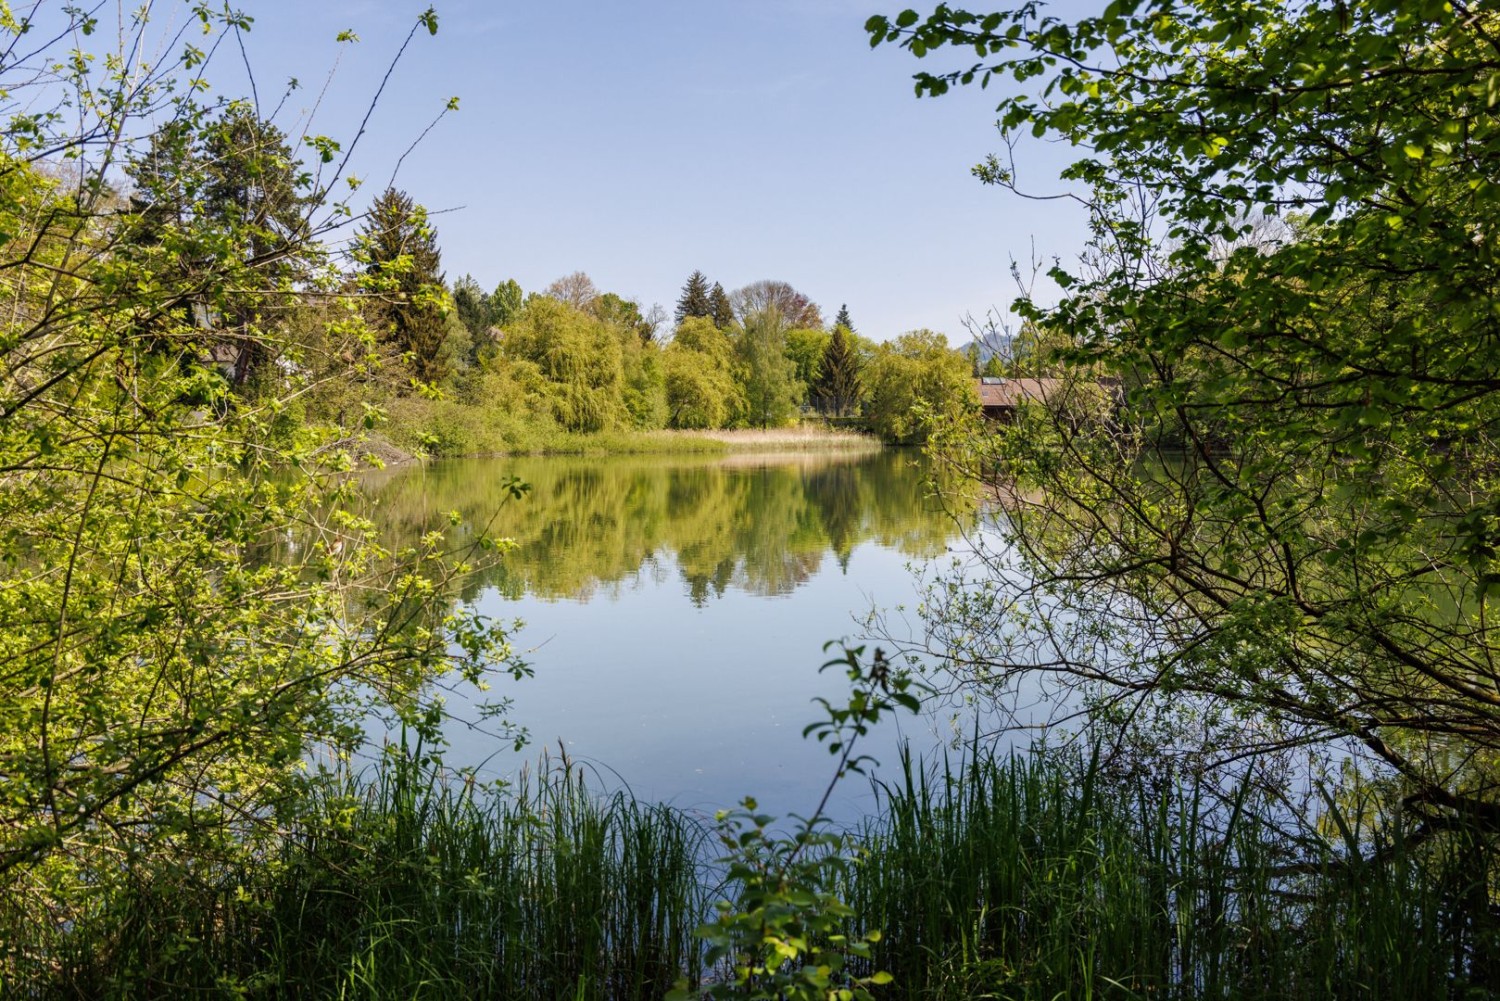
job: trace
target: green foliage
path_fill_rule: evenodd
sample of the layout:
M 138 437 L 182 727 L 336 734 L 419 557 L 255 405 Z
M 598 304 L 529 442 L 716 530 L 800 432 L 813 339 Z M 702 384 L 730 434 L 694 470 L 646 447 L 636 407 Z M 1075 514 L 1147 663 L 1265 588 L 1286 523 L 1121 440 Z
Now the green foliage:
M 1192 999 L 1219 998 L 1247 1001 L 1326 998 L 1484 996 L 1496 926 L 1482 888 L 1498 861 L 1473 831 L 1443 835 L 1359 816 L 1380 794 L 1375 787 L 1351 781 L 1339 799 L 1286 806 L 1284 778 L 1269 768 L 1217 787 L 1200 776 L 1160 771 L 1152 762 L 1055 750 L 1005 755 L 968 746 L 963 758 L 921 764 L 904 755 L 901 769 L 883 788 L 881 808 L 862 830 L 863 862 L 851 869 L 844 898 L 857 915 L 849 929 L 882 928 L 871 961 L 894 976 L 891 999 L 1002 997 L 1026 1001 L 1071 997 Z
M 121 252 L 154 258 L 149 266 L 174 268 L 174 279 L 189 285 L 206 258 L 233 256 L 253 266 L 261 287 L 243 290 L 222 284 L 208 284 L 191 292 L 179 315 L 217 331 L 211 351 L 228 364 L 232 383 L 243 392 L 251 391 L 281 350 L 259 332 L 285 324 L 295 304 L 294 290 L 322 265 L 323 250 L 310 240 L 311 227 L 305 213 L 317 199 L 282 133 L 274 124 L 259 119 L 245 102 L 232 102 L 215 115 L 201 108 L 184 113 L 150 135 L 146 149 L 126 162 L 126 173 L 132 182 L 130 224 L 117 230 L 126 243 Z
M 312 178 L 299 170 L 280 132 L 234 103 L 213 114 L 194 104 L 172 64 L 150 71 L 118 52 L 108 59 L 60 61 L 51 80 L 72 111 L 27 118 L 2 90 L 12 126 L 0 141 L 0 232 L 5 232 L 0 333 L 0 654 L 0 896 L 16 924 L 58 936 L 121 898 L 146 862 L 184 871 L 251 859 L 273 838 L 273 808 L 302 794 L 308 751 L 357 744 L 372 713 L 405 720 L 424 731 L 437 725 L 426 684 L 439 677 L 472 682 L 510 657 L 503 630 L 477 613 L 449 607 L 450 587 L 494 540 L 455 545 L 438 529 L 395 549 L 381 545 L 346 474 L 364 448 L 358 431 L 301 422 L 301 405 L 330 381 L 368 373 L 374 346 L 348 279 L 309 247 L 324 231 L 305 218 L 327 204 Z M 231 392 L 245 351 L 283 364 L 255 366 L 255 392 Z M 247 29 L 242 16 L 195 10 L 209 32 Z M 142 14 L 120 26 L 125 45 L 147 44 L 149 21 Z M 110 185 L 121 164 L 140 187 L 128 203 Z M 28 955 L 8 945 L 0 958 L 0 982 Z M 5 17 L 0 32 L 13 50 L 25 28 Z M 85 15 L 69 7 L 74 29 L 87 33 Z M 31 165 L 57 155 L 65 165 Z
M 846 304 L 841 304 L 840 308 L 835 318 L 834 323 L 835 327 L 842 327 L 852 333 L 856 329 L 852 323 Z
M 823 414 L 838 417 L 847 416 L 855 412 L 863 394 L 860 372 L 860 362 L 855 352 L 851 328 L 842 322 L 837 324 L 829 337 L 821 360 L 817 379 L 810 383 L 809 395 L 814 406 Z
M 720 901 L 718 921 L 700 928 L 699 935 L 708 945 L 707 962 L 727 966 L 733 978 L 711 985 L 704 993 L 682 987 L 667 996 L 674 1001 L 689 1001 L 698 997 L 763 999 L 777 1001 L 871 1001 L 869 987 L 890 982 L 888 973 L 856 978 L 849 970 L 850 960 L 869 960 L 878 931 L 852 940 L 843 930 L 853 912 L 832 890 L 850 864 L 843 854 L 850 846 L 845 836 L 805 828 L 789 838 L 778 837 L 767 830 L 775 818 L 757 812 L 755 799 L 746 799 L 740 811 L 719 812 L 720 838 L 729 855 L 721 860 L 737 890 L 735 901 Z
M 669 427 L 682 429 L 727 427 L 744 408 L 743 398 L 734 374 L 734 348 L 728 336 L 708 318 L 689 318 L 679 326 L 673 341 L 663 353 L 663 362 Z
M 371 288 L 381 298 L 374 310 L 375 322 L 389 331 L 391 342 L 420 382 L 435 383 L 444 375 L 442 345 L 449 331 L 445 321 L 445 291 L 435 233 L 427 222 L 425 209 L 416 205 L 407 194 L 390 187 L 375 200 L 357 239 L 356 256 L 369 278 Z
M 740 811 L 722 811 L 717 815 L 720 841 L 728 853 L 723 859 L 736 898 L 719 902 L 717 920 L 696 933 L 708 944 L 707 962 L 726 966 L 729 977 L 708 987 L 708 997 L 801 1001 L 871 1001 L 870 987 L 891 983 L 890 974 L 878 971 L 860 977 L 850 965 L 869 960 L 882 935 L 875 929 L 853 937 L 844 930 L 855 912 L 836 895 L 835 887 L 847 877 L 853 843 L 847 836 L 826 831 L 823 812 L 833 788 L 847 773 L 860 771 L 867 759 L 853 754 L 857 741 L 884 716 L 900 708 L 915 712 L 920 707 L 909 675 L 893 668 L 879 649 L 865 666 L 862 648 L 844 648 L 843 656 L 823 666 L 844 670 L 852 686 L 849 701 L 840 707 L 819 699 L 828 717 L 807 727 L 803 735 L 814 734 L 839 761 L 818 808 L 789 835 L 776 837 L 769 829 L 775 818 L 757 813 L 754 799 L 746 799 Z M 683 984 L 668 997 L 680 1001 L 695 997 Z
M 739 378 L 745 405 L 744 418 L 747 425 L 764 428 L 784 425 L 795 414 L 803 388 L 796 379 L 795 363 L 787 356 L 785 327 L 782 315 L 773 308 L 749 314 L 739 332 L 736 345 Z
M 715 282 L 710 294 L 711 317 L 716 327 L 722 330 L 727 330 L 732 326 L 735 320 L 735 315 L 733 305 L 727 293 L 719 282 Z
M 711 297 L 707 279 L 700 271 L 695 270 L 688 278 L 679 297 L 675 312 L 676 323 L 680 326 L 685 320 L 693 318 L 712 317 L 714 313 L 714 303 Z M 722 292 L 722 288 L 716 284 L 717 288 Z
M 634 321 L 611 324 L 621 342 L 623 373 L 622 395 L 629 426 L 639 430 L 654 430 L 667 426 L 670 411 L 666 385 L 666 373 L 662 353 L 651 339 L 648 328 L 636 309 Z M 613 297 L 608 292 L 600 301 Z
M 513 279 L 508 279 L 498 284 L 495 290 L 490 293 L 486 304 L 489 322 L 493 326 L 504 328 L 519 315 L 524 299 L 523 292 L 519 284 Z
M 821 374 L 822 361 L 831 337 L 829 333 L 820 329 L 793 328 L 786 332 L 786 355 L 794 363 L 794 375 L 800 386 L 799 397 L 805 399 Z
M 452 285 L 451 294 L 457 316 L 472 336 L 482 335 L 489 325 L 487 296 L 472 275 L 467 274 Z
M 97 909 L 68 932 L 47 924 L 20 925 L 0 906 L 4 947 L 18 961 L 6 991 L 32 997 L 167 998 L 197 995 L 234 997 L 489 998 L 562 997 L 603 1001 L 657 1001 L 686 969 L 696 977 L 703 958 L 692 932 L 708 908 L 709 891 L 698 871 L 710 833 L 683 812 L 593 790 L 576 764 L 542 759 L 536 778 L 524 774 L 509 787 L 486 788 L 467 775 L 445 773 L 421 747 L 387 747 L 378 767 L 357 776 L 345 764 L 310 781 L 307 792 L 277 817 L 284 831 L 275 846 L 257 859 L 187 868 L 145 866 L 123 896 Z
M 935 420 L 967 421 L 977 409 L 974 385 L 965 356 L 950 348 L 941 334 L 923 330 L 905 333 L 893 342 L 878 344 L 861 377 L 866 397 L 866 415 L 873 429 L 887 441 L 905 443 L 925 440 L 928 422 Z
M 625 378 L 622 342 L 615 329 L 585 312 L 547 295 L 530 298 L 519 316 L 507 327 L 501 348 L 503 358 L 529 365 L 529 372 L 522 370 L 521 381 L 530 383 L 530 392 L 545 401 L 558 425 L 568 431 L 596 431 L 620 427 L 627 419 L 623 395 Z
M 1075 427 L 1056 420 L 1047 435 L 1008 434 L 963 446 L 973 469 L 1001 468 L 1016 488 L 1015 549 L 1031 556 L 998 601 L 1048 650 L 1077 651 L 1058 671 L 1085 668 L 1102 686 L 1184 712 L 1201 738 L 1225 756 L 1298 741 L 1352 741 L 1402 775 L 1413 808 L 1500 822 L 1489 762 L 1500 745 L 1500 691 L 1495 678 L 1497 430 L 1500 426 L 1500 265 L 1492 235 L 1499 232 L 1500 78 L 1493 61 L 1496 12 L 1476 5 L 1376 1 L 1291 5 L 1171 0 L 1156 4 L 1118 3 L 1073 24 L 1043 15 L 1034 4 L 984 16 L 942 5 L 928 17 L 871 18 L 872 42 L 897 41 L 919 57 L 947 49 L 980 55 L 968 68 L 916 77 L 919 94 L 1004 76 L 1042 88 L 1001 101 L 1001 127 L 1084 151 L 1062 174 L 1086 193 L 1097 237 L 1082 266 L 1052 271 L 1067 296 L 1053 310 L 1023 301 L 1022 314 L 1062 342 L 1071 372 L 1117 378 L 1123 404 L 1119 424 Z M 975 654 L 988 677 L 1014 679 L 1035 662 L 1010 634 Z M 1013 187 L 1008 161 L 995 158 L 977 170 L 984 181 Z M 994 628 L 994 615 L 955 632 Z
M 644 343 L 653 341 L 654 331 L 641 312 L 639 304 L 633 300 L 623 298 L 616 293 L 606 292 L 598 296 L 591 305 L 590 311 L 601 320 L 627 329 L 636 335 L 638 339 Z

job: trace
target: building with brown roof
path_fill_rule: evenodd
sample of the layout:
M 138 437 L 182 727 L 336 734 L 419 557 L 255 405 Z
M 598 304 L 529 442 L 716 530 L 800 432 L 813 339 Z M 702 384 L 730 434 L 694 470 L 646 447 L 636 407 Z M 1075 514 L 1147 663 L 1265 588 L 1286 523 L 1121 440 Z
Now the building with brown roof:
M 1023 402 L 1047 403 L 1047 399 L 1061 397 L 1065 380 L 1054 378 L 1018 378 L 982 377 L 977 380 L 977 389 L 984 417 L 988 419 L 1007 422 L 1013 420 L 1017 407 Z

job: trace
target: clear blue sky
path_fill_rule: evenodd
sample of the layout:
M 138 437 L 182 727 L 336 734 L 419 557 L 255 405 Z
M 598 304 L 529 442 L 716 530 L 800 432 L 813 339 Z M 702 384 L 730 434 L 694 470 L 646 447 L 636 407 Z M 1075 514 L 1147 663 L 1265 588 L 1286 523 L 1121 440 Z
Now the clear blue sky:
M 447 275 L 473 274 L 485 288 L 512 277 L 530 292 L 575 269 L 586 271 L 601 288 L 671 309 L 686 276 L 697 267 L 729 289 L 763 278 L 787 280 L 832 313 L 845 301 L 860 332 L 881 340 L 920 326 L 943 331 L 955 345 L 967 340 L 960 317 L 1008 305 L 1015 295 L 1010 258 L 1076 254 L 1083 242 L 1083 215 L 1071 202 L 1030 202 L 979 184 L 969 169 L 997 147 L 993 93 L 970 88 L 936 100 L 914 98 L 910 77 L 918 61 L 896 48 L 870 49 L 861 26 L 871 13 L 899 11 L 876 0 L 647 0 L 631 4 L 569 0 L 525 4 L 438 0 L 439 33 L 420 33 L 397 68 L 356 157 L 356 172 L 368 180 L 356 207 L 385 187 L 396 161 L 453 95 L 461 102 L 406 158 L 394 182 L 434 212 Z M 262 104 L 270 106 L 290 75 L 302 81 L 277 120 L 292 132 L 309 128 L 296 119 L 317 101 L 330 68 L 338 64 L 310 131 L 352 140 L 365 106 L 423 3 L 243 1 L 256 26 L 245 40 Z M 1027 152 L 1029 175 L 1046 191 L 1070 151 L 1037 143 Z M 213 75 L 222 94 L 244 87 L 235 63 L 221 52 Z M 350 27 L 361 41 L 340 46 L 334 36 Z

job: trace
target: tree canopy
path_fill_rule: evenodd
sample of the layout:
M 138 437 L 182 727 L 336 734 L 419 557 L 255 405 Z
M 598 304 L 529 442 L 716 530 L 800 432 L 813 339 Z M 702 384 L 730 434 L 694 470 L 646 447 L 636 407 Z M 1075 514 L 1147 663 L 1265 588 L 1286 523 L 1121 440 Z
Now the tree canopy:
M 786 322 L 774 306 L 747 315 L 739 334 L 737 346 L 745 404 L 746 421 L 752 426 L 763 428 L 778 426 L 790 421 L 800 400 L 801 385 L 796 378 L 796 364 L 786 353 Z
M 1114 386 L 1117 414 L 1101 420 L 1059 419 L 1054 408 L 1028 407 L 1013 431 L 984 439 L 955 435 L 943 443 L 971 469 L 1001 467 L 1011 487 L 1011 541 L 1035 586 L 1020 586 L 998 551 L 981 577 L 952 583 L 938 613 L 963 626 L 940 632 L 938 643 L 996 680 L 1044 675 L 1136 725 L 1175 717 L 1159 731 L 1170 744 L 1191 730 L 1208 761 L 1335 740 L 1361 747 L 1402 776 L 1412 810 L 1500 822 L 1481 762 L 1500 748 L 1500 690 L 1493 623 L 1500 567 L 1496 432 L 1500 429 L 1500 198 L 1498 15 L 1471 3 L 1373 0 L 1325 5 L 1188 0 L 1124 1 L 1074 23 L 1047 16 L 1034 4 L 983 15 L 942 5 L 925 18 L 912 11 L 868 22 L 872 44 L 898 43 L 919 57 L 977 54 L 952 70 L 917 74 L 919 95 L 1005 78 L 1040 88 L 1003 98 L 998 109 L 1006 151 L 978 167 L 983 180 L 1014 190 L 1027 135 L 1064 141 L 1079 153 L 1062 175 L 1090 208 L 1095 239 L 1082 261 L 1051 272 L 1066 294 L 1054 307 L 1023 299 L 1018 309 L 1057 345 L 1065 376 Z
M 816 380 L 811 383 L 810 395 L 815 406 L 823 413 L 841 417 L 853 413 L 861 397 L 860 364 L 854 348 L 852 330 L 843 323 L 838 323 L 828 338 Z
M 777 280 L 761 280 L 747 285 L 734 292 L 731 298 L 737 316 L 742 323 L 748 323 L 751 316 L 774 309 L 788 328 L 820 329 L 824 326 L 820 308 L 810 298 L 786 282 Z
M 865 411 L 871 427 L 886 440 L 904 444 L 925 441 L 931 423 L 945 418 L 967 428 L 967 419 L 973 416 L 976 402 L 968 364 L 963 355 L 949 347 L 943 335 L 929 330 L 905 332 L 893 341 L 877 344 L 860 377 L 867 397 Z
M 75 60 L 23 35 L 31 28 L 0 7 L 0 49 L 48 61 L 48 88 L 70 111 L 53 113 L 12 89 L 30 69 L 4 58 L 0 142 L 0 300 L 0 679 L 0 898 L 58 928 L 97 908 L 148 852 L 187 872 L 232 852 L 252 852 L 277 809 L 301 788 L 310 751 L 346 749 L 360 740 L 372 706 L 430 733 L 424 683 L 454 668 L 474 678 L 505 649 L 502 635 L 469 613 L 446 607 L 452 555 L 440 531 L 398 550 L 383 549 L 360 514 L 347 472 L 361 452 L 361 441 L 331 421 L 300 424 L 286 416 L 323 383 L 369 371 L 376 345 L 361 306 L 373 294 L 392 295 L 382 276 L 345 274 L 317 245 L 341 214 L 277 128 L 238 103 L 198 103 L 194 50 L 147 65 L 161 28 L 144 12 L 120 16 L 117 51 Z M 240 356 L 284 361 L 253 395 L 236 383 Z M 250 28 L 243 15 L 201 7 L 194 22 L 216 37 Z M 64 40 L 91 34 L 96 15 L 72 7 L 57 15 Z M 310 136 L 304 154 L 331 163 L 338 144 Z M 125 197 L 116 190 L 121 166 L 137 186 Z M 423 255 L 421 240 L 380 261 Z
M 694 270 L 686 280 L 675 309 L 675 319 L 678 324 L 689 318 L 708 317 L 713 314 L 714 304 L 711 298 L 707 279 L 699 270 Z

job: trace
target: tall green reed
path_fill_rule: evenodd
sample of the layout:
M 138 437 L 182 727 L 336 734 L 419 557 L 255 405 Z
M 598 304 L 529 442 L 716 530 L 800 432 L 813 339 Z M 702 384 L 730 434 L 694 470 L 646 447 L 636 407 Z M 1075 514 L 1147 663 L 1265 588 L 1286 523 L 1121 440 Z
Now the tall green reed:
M 501 794 L 486 795 L 470 781 L 450 780 L 419 754 L 394 753 L 369 778 L 343 771 L 312 782 L 257 866 L 168 870 L 154 865 L 86 925 L 33 935 L 32 952 L 49 957 L 13 986 L 21 996 L 135 997 L 226 996 L 258 997 L 659 999 L 684 972 L 697 979 L 702 949 L 691 934 L 706 914 L 708 889 L 699 868 L 706 833 L 696 820 L 668 807 L 640 804 L 624 792 L 600 797 L 571 762 L 548 763 Z
M 1280 809 L 1252 783 L 1225 790 L 1194 777 L 1115 772 L 1099 760 L 1042 752 L 1007 755 L 972 751 L 925 767 L 907 754 L 858 836 L 853 864 L 823 866 L 816 851 L 847 851 L 845 838 L 806 855 L 834 883 L 815 888 L 838 904 L 842 932 L 871 946 L 848 956 L 850 979 L 888 971 L 895 982 L 862 981 L 876 998 L 936 1000 L 967 998 L 1252 999 L 1490 997 L 1500 984 L 1500 925 L 1496 910 L 1494 835 L 1431 821 L 1408 826 L 1371 819 L 1392 814 L 1380 791 L 1347 783 L 1306 817 Z M 500 793 L 488 792 L 416 751 L 396 751 L 366 775 L 343 770 L 320 776 L 277 819 L 255 864 L 230 866 L 184 851 L 122 865 L 94 909 L 63 925 L 0 895 L 0 997 L 240 997 L 658 999 L 682 977 L 687 995 L 736 993 L 729 972 L 708 968 L 706 945 L 693 935 L 720 897 L 739 899 L 747 889 L 728 881 L 707 825 L 672 808 L 597 793 L 581 770 L 567 760 L 548 762 Z M 791 886 L 788 900 L 822 900 Z
M 1328 798 L 1314 828 L 1292 837 L 1279 820 L 1250 782 L 1224 793 L 1200 779 L 1108 775 L 1098 759 L 979 752 L 928 770 L 904 755 L 899 779 L 882 788 L 882 815 L 866 823 L 863 856 L 843 896 L 859 916 L 855 929 L 884 931 L 871 962 L 896 978 L 886 996 L 908 998 L 1194 998 L 1276 999 L 1463 996 L 1495 986 L 1488 958 L 1493 942 L 1490 838 L 1453 833 L 1409 845 L 1398 827 L 1382 828 L 1353 818 L 1365 815 Z

